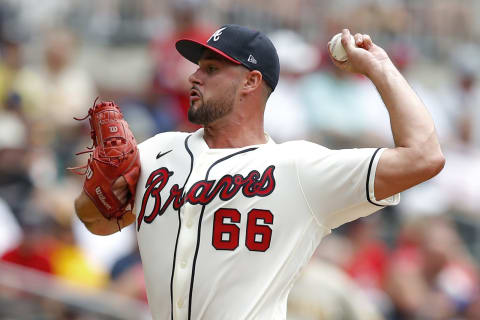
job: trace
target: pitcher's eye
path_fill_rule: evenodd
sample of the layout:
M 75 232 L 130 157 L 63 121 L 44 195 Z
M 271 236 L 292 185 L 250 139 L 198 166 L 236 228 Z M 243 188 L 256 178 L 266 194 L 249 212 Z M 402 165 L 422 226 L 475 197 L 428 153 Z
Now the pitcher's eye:
M 207 68 L 207 73 L 211 74 L 212 73 L 216 71 L 217 69 L 216 67 L 212 65 L 208 65 Z

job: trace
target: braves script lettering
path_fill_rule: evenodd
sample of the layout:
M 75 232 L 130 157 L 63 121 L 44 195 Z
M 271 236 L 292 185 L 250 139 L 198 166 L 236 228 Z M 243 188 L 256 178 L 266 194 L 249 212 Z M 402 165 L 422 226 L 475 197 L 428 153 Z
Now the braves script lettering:
M 198 204 L 203 205 L 207 205 L 218 195 L 221 200 L 226 201 L 233 198 L 240 190 L 245 197 L 265 197 L 272 193 L 275 187 L 275 181 L 274 174 L 275 166 L 271 165 L 265 169 L 262 175 L 256 170 L 253 170 L 245 177 L 239 174 L 233 175 L 225 175 L 218 180 L 202 180 L 194 183 L 185 195 L 177 183 L 171 187 L 168 198 L 162 203 L 161 192 L 174 172 L 170 171 L 164 167 L 158 169 L 152 172 L 147 180 L 145 187 L 146 188 L 137 220 L 137 227 L 139 231 L 142 223 L 143 222 L 152 223 L 158 215 L 161 217 L 171 203 L 173 209 L 178 210 L 186 202 L 194 205 Z M 153 198 L 155 202 L 153 208 L 149 214 L 144 215 L 149 198 Z

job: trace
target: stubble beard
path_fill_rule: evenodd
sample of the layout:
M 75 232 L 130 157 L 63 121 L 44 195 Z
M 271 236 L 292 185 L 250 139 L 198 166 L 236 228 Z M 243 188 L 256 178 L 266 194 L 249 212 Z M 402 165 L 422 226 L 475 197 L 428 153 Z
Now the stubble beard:
M 229 91 L 221 95 L 218 99 L 205 101 L 203 97 L 196 102 L 201 104 L 195 107 L 191 105 L 188 111 L 188 120 L 193 123 L 202 125 L 206 125 L 215 121 L 229 114 L 233 109 L 234 100 L 236 89 L 237 88 L 233 87 Z

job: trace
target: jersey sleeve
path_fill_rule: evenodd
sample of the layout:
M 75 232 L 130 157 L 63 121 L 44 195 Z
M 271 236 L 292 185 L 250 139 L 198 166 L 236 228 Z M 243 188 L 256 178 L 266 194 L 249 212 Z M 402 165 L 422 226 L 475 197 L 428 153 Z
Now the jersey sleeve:
M 379 159 L 385 149 L 377 149 L 369 148 L 355 149 L 333 150 L 308 142 L 301 142 L 297 148 L 296 164 L 299 186 L 311 210 L 320 225 L 328 229 L 332 229 L 363 216 L 366 216 L 386 206 L 399 204 L 401 195 L 397 194 L 382 200 L 376 200 L 374 190 L 375 173 Z

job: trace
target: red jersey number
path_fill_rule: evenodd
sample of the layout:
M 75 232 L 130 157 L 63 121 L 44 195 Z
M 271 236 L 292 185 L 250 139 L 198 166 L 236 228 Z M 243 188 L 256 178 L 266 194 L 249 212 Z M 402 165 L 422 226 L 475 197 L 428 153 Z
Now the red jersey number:
M 213 233 L 213 238 L 212 242 L 214 247 L 219 250 L 233 250 L 237 248 L 239 243 L 239 238 L 240 228 L 233 223 L 240 223 L 241 215 L 238 210 L 234 209 L 225 208 L 221 208 L 215 212 L 214 218 Z M 225 218 L 230 218 L 232 223 L 225 223 Z
M 221 208 L 215 212 L 214 216 L 213 235 L 212 243 L 215 248 L 219 250 L 235 250 L 239 244 L 240 229 L 236 224 L 241 222 L 241 215 L 238 210 L 229 208 Z M 265 252 L 270 246 L 272 234 L 272 230 L 268 225 L 273 223 L 273 215 L 269 210 L 253 209 L 248 213 L 247 221 L 247 225 L 245 245 L 251 251 L 256 251 Z M 258 223 L 263 220 L 263 224 Z M 227 217 L 230 221 L 226 221 Z
M 265 252 L 270 246 L 271 238 L 272 234 L 272 230 L 269 226 L 264 224 L 273 224 L 273 216 L 271 212 L 267 210 L 253 209 L 248 214 L 247 228 L 246 235 L 246 246 L 249 250 L 254 251 L 260 251 Z M 263 220 L 264 225 L 258 225 L 259 220 Z

